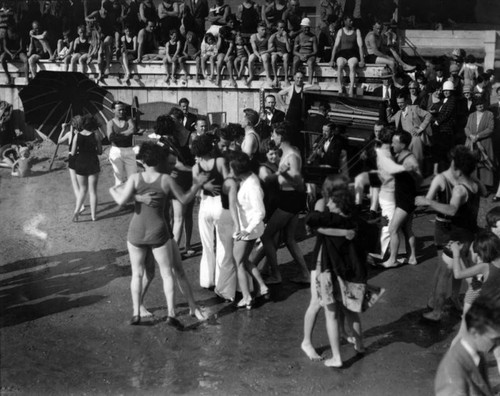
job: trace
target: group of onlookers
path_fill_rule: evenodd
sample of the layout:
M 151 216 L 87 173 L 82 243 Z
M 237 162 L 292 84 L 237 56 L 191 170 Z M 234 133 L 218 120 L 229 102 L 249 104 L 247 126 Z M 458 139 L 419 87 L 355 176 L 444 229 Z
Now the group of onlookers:
M 236 80 L 242 78 L 246 67 L 249 72 L 245 82 L 248 86 L 255 77 L 255 63 L 261 63 L 268 83 L 277 86 L 279 82 L 278 70 L 281 66 L 285 84 L 301 67 L 307 67 L 308 82 L 312 83 L 316 61 L 321 60 L 337 67 L 339 71 L 348 66 L 350 70 L 349 92 L 353 92 L 356 67 L 366 62 L 388 64 L 394 71 L 397 65 L 408 71 L 413 68 L 401 59 L 395 49 L 394 33 L 389 25 L 382 25 L 375 17 L 380 16 L 385 21 L 391 21 L 390 15 L 367 12 L 368 17 L 361 19 L 363 1 L 348 1 L 324 0 L 319 4 L 320 18 L 316 26 L 306 15 L 298 0 L 284 0 L 266 1 L 260 5 L 251 0 L 245 0 L 234 10 L 222 0 L 216 0 L 210 5 L 207 0 L 186 0 L 182 2 L 163 0 L 158 4 L 152 0 L 98 0 L 44 1 L 41 6 L 36 0 L 29 0 L 23 7 L 6 5 L 0 12 L 4 22 L 0 24 L 0 45 L 1 61 L 10 83 L 11 79 L 6 62 L 17 60 L 25 64 L 27 77 L 34 77 L 37 72 L 37 64 L 40 59 L 62 62 L 65 70 L 76 71 L 78 64 L 84 73 L 91 62 L 97 61 L 97 80 L 101 79 L 109 73 L 112 60 L 116 59 L 122 64 L 125 83 L 131 78 L 130 64 L 159 60 L 164 62 L 166 83 L 176 82 L 179 72 L 184 72 L 180 82 L 186 83 L 188 75 L 188 60 L 196 63 L 196 81 L 206 78 L 220 85 L 224 66 L 231 84 L 236 87 Z M 353 27 L 362 21 L 374 28 L 363 40 L 359 29 Z

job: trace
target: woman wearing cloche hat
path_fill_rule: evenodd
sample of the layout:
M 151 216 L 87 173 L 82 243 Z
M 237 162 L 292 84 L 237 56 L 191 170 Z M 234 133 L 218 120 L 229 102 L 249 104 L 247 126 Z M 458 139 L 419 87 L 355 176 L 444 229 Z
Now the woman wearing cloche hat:
M 433 133 L 432 140 L 432 153 L 434 168 L 434 174 L 436 175 L 449 167 L 448 153 L 454 145 L 454 135 L 457 113 L 457 102 L 453 92 L 455 88 L 453 82 L 449 81 L 445 81 L 442 88 L 444 98 L 441 106 L 435 117 L 435 120 L 432 126 Z

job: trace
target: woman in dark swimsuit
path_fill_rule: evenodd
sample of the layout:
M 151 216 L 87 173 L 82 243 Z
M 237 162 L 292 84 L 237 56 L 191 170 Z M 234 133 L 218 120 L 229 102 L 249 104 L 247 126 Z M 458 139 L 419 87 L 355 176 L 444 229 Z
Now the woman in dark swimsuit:
M 170 228 L 165 221 L 163 212 L 169 195 L 173 194 L 177 199 L 185 203 L 191 201 L 207 179 L 202 176 L 195 182 L 187 194 L 183 194 L 181 189 L 170 176 L 159 172 L 158 168 L 163 160 L 164 154 L 162 148 L 152 143 L 144 143 L 141 147 L 137 158 L 143 163 L 145 171 L 131 176 L 124 185 L 112 187 L 109 191 L 117 204 L 122 205 L 135 195 L 142 196 L 149 194 L 154 194 L 154 205 L 136 201 L 134 214 L 130 223 L 127 238 L 127 244 L 130 257 L 132 272 L 131 287 L 133 314 L 130 324 L 139 325 L 142 317 L 151 315 L 144 309 L 143 302 L 144 293 L 143 284 L 147 254 L 150 249 L 154 257 L 158 263 L 163 281 L 164 290 L 166 297 L 168 314 L 167 323 L 177 327 L 182 325 L 176 320 L 173 267 L 178 255 Z M 191 314 L 204 318 L 192 299 L 188 298 Z
M 62 125 L 60 136 L 58 140 L 58 145 L 67 142 L 69 147 L 68 158 L 68 169 L 69 173 L 75 198 L 76 201 L 79 196 L 80 186 L 79 186 L 75 170 L 74 160 L 74 156 L 71 154 L 71 150 L 75 136 L 75 130 L 79 128 L 81 129 L 81 116 L 76 116 L 72 119 L 70 124 L 64 123 Z M 84 205 L 82 205 L 80 213 L 84 210 Z M 69 130 L 66 129 L 69 125 Z
M 77 222 L 80 211 L 89 190 L 91 217 L 93 222 L 96 220 L 97 196 L 97 185 L 100 168 L 98 155 L 102 154 L 101 136 L 98 130 L 98 124 L 94 117 L 90 115 L 82 116 L 82 122 L 80 127 L 76 129 L 76 133 L 71 146 L 71 154 L 74 158 L 73 163 L 78 183 L 80 187 L 73 217 L 73 221 Z
M 124 29 L 124 34 L 121 39 L 122 45 L 122 52 L 121 59 L 122 63 L 125 73 L 124 77 L 124 81 L 127 82 L 130 80 L 130 69 L 129 64 L 134 61 L 137 57 L 137 36 L 132 34 L 132 30 L 128 25 Z

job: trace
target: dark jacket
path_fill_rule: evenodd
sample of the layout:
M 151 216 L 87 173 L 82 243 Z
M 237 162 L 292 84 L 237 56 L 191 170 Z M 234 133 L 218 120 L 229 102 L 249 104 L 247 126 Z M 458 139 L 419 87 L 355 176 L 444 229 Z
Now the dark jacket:
M 265 119 L 261 119 L 259 123 L 256 128 L 256 130 L 259 135 L 261 139 L 269 138 L 273 130 L 272 125 L 283 122 L 285 119 L 285 114 L 282 110 L 275 109 L 273 114 L 271 120 L 268 120 L 267 117 Z
M 454 133 L 456 121 L 457 111 L 457 100 L 455 97 L 451 96 L 441 107 L 436 117 L 436 121 L 439 124 L 437 128 L 439 134 L 448 134 L 453 135 Z M 434 128 L 433 132 L 436 130 Z
M 395 84 L 390 84 L 389 87 L 390 92 L 390 96 L 389 103 L 392 110 L 392 114 L 395 114 L 399 109 L 398 105 L 397 104 L 397 97 L 400 93 L 401 94 L 408 96 L 409 92 L 407 88 L 405 87 L 399 88 L 394 85 Z M 373 92 L 373 95 L 380 98 L 383 98 L 383 86 L 378 86 L 380 87 L 375 88 Z
M 320 164 L 325 165 L 330 165 L 333 169 L 339 171 L 341 164 L 342 155 L 346 155 L 347 145 L 347 140 L 344 136 L 340 135 L 334 135 L 332 138 L 327 150 L 323 156 L 320 160 Z M 317 143 L 321 140 L 322 136 L 320 136 L 315 143 Z
M 184 124 L 184 121 L 183 123 L 185 127 L 187 129 L 191 132 L 193 132 L 195 129 L 195 125 L 197 121 L 198 117 L 196 115 L 189 112 L 185 116 L 187 119 L 186 123 Z
M 319 234 L 317 236 L 318 246 L 322 246 L 321 257 L 321 272 L 329 271 L 344 280 L 355 283 L 366 283 L 367 279 L 367 272 L 364 257 L 364 251 L 359 244 L 360 240 L 357 237 L 352 240 L 348 240 L 344 237 L 332 237 Z M 356 228 L 357 223 L 355 217 L 345 217 L 334 213 L 314 211 L 310 213 L 306 218 L 306 224 L 312 228 L 318 228 L 323 227 L 328 228 L 351 229 Z M 315 259 L 317 261 L 317 252 Z

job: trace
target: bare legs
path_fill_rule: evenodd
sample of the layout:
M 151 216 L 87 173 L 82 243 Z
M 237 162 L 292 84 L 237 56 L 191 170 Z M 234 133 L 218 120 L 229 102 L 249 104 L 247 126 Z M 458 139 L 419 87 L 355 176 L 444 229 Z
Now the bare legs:
M 243 75 L 244 69 L 248 62 L 248 61 L 247 57 L 237 57 L 236 59 L 235 57 L 234 64 L 235 70 L 237 74 L 237 79 L 241 79 Z
M 169 263 L 172 263 L 172 271 L 173 275 L 177 281 L 181 293 L 186 297 L 190 310 L 190 314 L 200 320 L 206 320 L 205 316 L 196 302 L 189 282 L 185 274 L 177 244 L 173 240 L 169 240 L 166 244 L 168 251 L 168 257 Z M 155 259 L 151 250 L 148 251 L 145 261 L 145 271 L 143 272 L 142 283 L 142 291 L 140 301 L 140 317 L 149 317 L 153 315 L 146 309 L 144 302 L 144 298 L 155 273 Z
M 129 60 L 130 62 L 129 56 L 127 53 L 123 53 L 121 57 L 121 59 L 125 74 L 124 77 L 124 81 L 127 82 L 130 80 L 130 71 Z
M 97 196 L 97 192 L 98 174 L 88 176 L 76 175 L 77 181 L 79 188 L 73 219 L 76 221 L 78 220 L 78 214 L 84 202 L 87 192 L 89 192 L 91 215 L 92 221 L 96 221 L 96 211 L 98 199 Z
M 337 77 L 340 87 L 343 87 L 343 71 L 346 66 L 350 67 L 349 68 L 349 85 L 348 94 L 353 97 L 354 94 L 354 89 L 356 78 L 356 69 L 358 65 L 358 59 L 353 57 L 348 60 L 340 56 L 337 60 Z
M 271 281 L 277 283 L 281 282 L 281 276 L 279 272 L 277 260 L 277 247 L 274 237 L 283 229 L 285 242 L 295 262 L 299 265 L 301 272 L 301 277 L 298 279 L 302 282 L 309 282 L 309 272 L 301 251 L 295 239 L 295 233 L 298 222 L 298 215 L 297 215 L 277 209 L 271 217 L 261 238 L 271 272 Z
M 238 282 L 243 296 L 242 300 L 238 303 L 239 308 L 245 306 L 251 309 L 252 299 L 250 292 L 250 285 L 249 283 L 250 279 L 247 274 L 247 271 L 255 278 L 259 285 L 261 294 L 266 294 L 268 290 L 258 270 L 249 260 L 249 256 L 255 243 L 255 239 L 250 241 L 235 241 L 233 251 L 237 274 Z
M 405 211 L 397 207 L 389 226 L 390 240 L 390 258 L 382 265 L 389 267 L 397 265 L 397 258 L 399 247 L 399 230 L 402 229 L 407 241 L 408 259 L 409 264 L 417 264 L 415 249 L 415 238 L 412 229 L 412 214 L 408 215 Z
M 330 304 L 325 307 L 325 316 L 327 332 L 332 354 L 332 357 L 324 362 L 325 366 L 330 367 L 342 367 L 342 359 L 340 353 L 340 337 L 338 319 L 338 309 L 337 304 Z
M 272 83 L 271 75 L 270 74 L 271 68 L 270 55 L 267 53 L 261 55 L 262 63 L 265 71 L 266 77 L 268 83 Z M 251 54 L 249 58 L 248 65 L 249 76 L 246 82 L 248 86 L 250 85 L 254 78 L 254 65 L 258 58 L 255 54 Z
M 278 68 L 277 61 L 280 56 L 283 60 L 283 65 L 284 81 L 287 82 L 288 80 L 289 57 L 289 54 L 274 53 L 273 53 L 271 57 L 271 61 L 274 78 L 273 83 L 274 87 L 278 87 L 279 81 L 278 73 L 277 72 Z
M 183 227 L 185 231 L 185 243 L 186 251 L 191 250 L 191 239 L 193 227 L 193 209 L 194 201 L 186 205 L 182 205 L 178 200 L 172 200 L 173 216 L 173 231 L 174 239 L 180 247 L 180 240 L 181 242 Z
M 130 257 L 132 270 L 131 285 L 131 290 L 133 310 L 133 317 L 140 317 L 140 308 L 142 304 L 142 300 L 144 295 L 143 291 L 143 287 L 147 249 L 138 247 L 133 245 L 127 241 L 127 245 Z M 172 268 L 172 264 L 170 260 L 172 254 L 171 241 L 159 247 L 152 249 L 153 256 L 158 263 L 163 282 L 163 286 L 167 304 L 168 317 L 175 317 L 175 299 L 174 282 Z
M 301 344 L 301 349 L 305 352 L 309 359 L 313 361 L 317 361 L 321 360 L 321 356 L 317 353 L 312 343 L 312 332 L 315 325 L 318 313 L 321 308 L 321 306 L 318 299 L 315 282 L 311 281 L 311 285 L 310 289 L 311 293 L 311 297 L 310 302 L 305 314 L 304 319 L 304 335 L 303 340 Z M 315 279 L 316 271 L 311 271 L 311 279 Z

